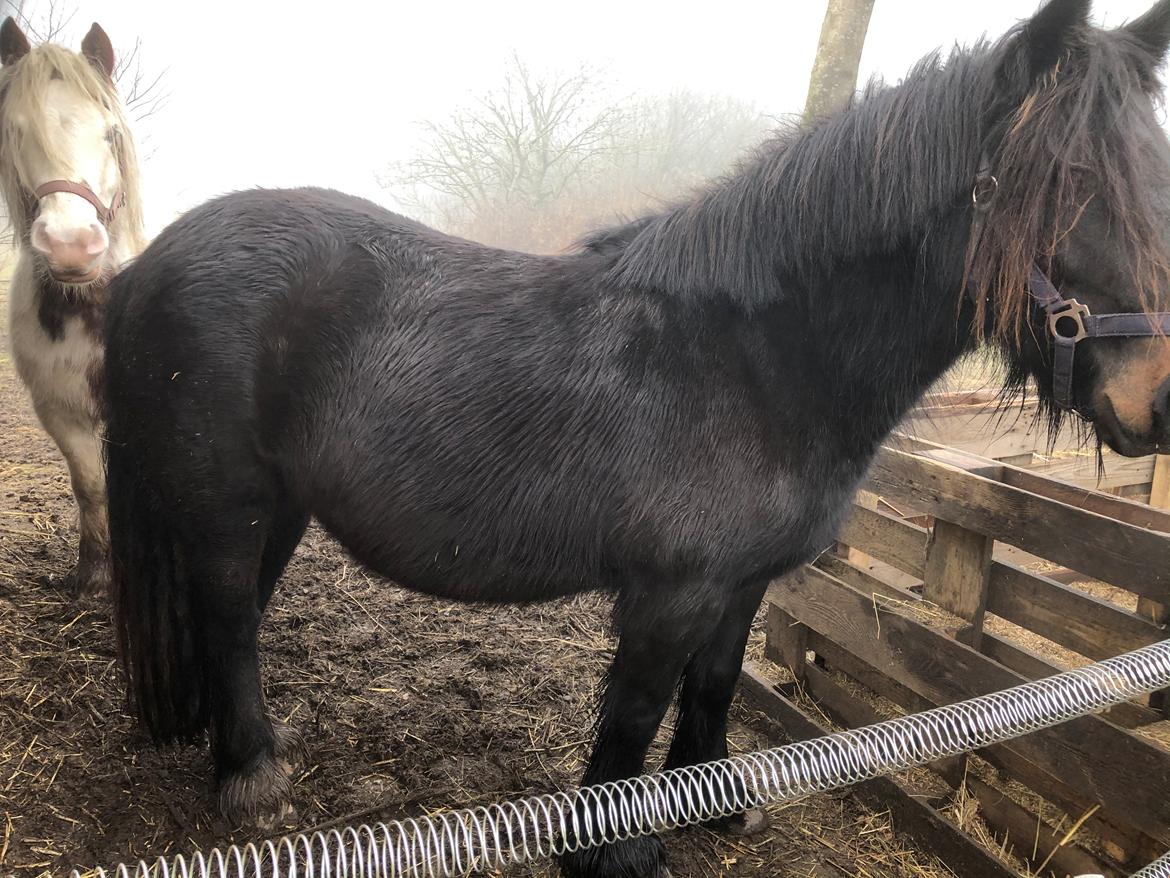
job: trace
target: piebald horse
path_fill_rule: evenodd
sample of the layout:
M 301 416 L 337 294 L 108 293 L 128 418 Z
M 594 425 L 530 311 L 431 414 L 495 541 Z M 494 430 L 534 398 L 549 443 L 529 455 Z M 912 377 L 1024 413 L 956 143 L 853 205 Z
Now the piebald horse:
M 80 54 L 49 43 L 33 48 L 12 17 L 0 26 L 0 184 L 6 202 L 18 252 L 9 291 L 10 339 L 16 370 L 28 389 L 39 421 L 65 457 L 79 511 L 79 559 L 65 578 L 66 586 L 80 593 L 103 593 L 109 581 L 108 545 L 99 395 L 103 351 L 101 329 L 110 278 L 145 246 L 138 188 L 138 166 L 126 116 L 114 85 L 115 54 L 106 33 L 95 23 L 83 40 Z

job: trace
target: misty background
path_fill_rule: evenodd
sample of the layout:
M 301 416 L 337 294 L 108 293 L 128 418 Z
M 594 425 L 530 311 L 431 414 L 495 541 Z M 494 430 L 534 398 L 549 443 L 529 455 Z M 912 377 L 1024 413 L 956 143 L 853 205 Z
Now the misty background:
M 211 8 L 140 0 L 0 0 L 0 11 L 76 50 L 91 22 L 98 21 L 128 64 L 119 87 L 137 92 L 130 112 L 142 162 L 148 232 L 152 234 L 189 207 L 223 192 L 256 186 L 326 186 L 357 194 L 456 233 L 491 243 L 542 250 L 561 248 L 590 228 L 648 210 L 720 173 L 771 129 L 802 112 L 826 3 L 729 1 L 700 7 L 598 0 L 584 7 L 513 0 L 404 4 L 335 0 L 331 4 L 246 2 Z M 924 0 L 875 0 L 858 77 L 896 81 L 926 52 L 996 36 L 1035 10 L 1036 0 L 986 0 L 978 4 Z M 1144 12 L 1152 0 L 1099 0 L 1094 7 L 1098 23 L 1113 27 Z

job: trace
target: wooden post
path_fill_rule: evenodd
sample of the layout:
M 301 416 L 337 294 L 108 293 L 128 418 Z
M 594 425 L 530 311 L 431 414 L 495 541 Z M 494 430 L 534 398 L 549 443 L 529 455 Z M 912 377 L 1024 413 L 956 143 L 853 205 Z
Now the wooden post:
M 803 684 L 806 674 L 809 629 L 775 604 L 768 602 L 765 624 L 765 655 L 770 661 L 789 668 L 798 683 Z M 803 574 L 799 570 L 787 575 L 790 577 L 802 578 Z
M 980 646 L 989 590 L 991 561 L 994 540 L 988 536 L 936 518 L 927 547 L 923 584 L 923 597 L 968 622 L 970 626 L 955 633 L 955 638 L 976 649 Z M 990 478 L 998 478 L 1003 468 L 992 462 L 963 453 L 939 450 L 924 455 L 975 474 Z
M 1163 509 L 1170 508 L 1170 455 L 1156 455 L 1152 479 L 1149 505 Z
M 1138 615 L 1164 628 L 1170 621 L 1170 606 L 1155 601 L 1145 597 L 1139 597 L 1136 610 Z M 1170 718 L 1170 690 L 1163 689 L 1149 694 L 1147 702 L 1149 707 L 1162 713 L 1165 717 Z
M 923 593 L 923 597 L 968 622 L 970 626 L 956 633 L 956 638 L 974 648 L 979 648 L 987 602 L 993 539 L 942 520 L 936 520 L 927 548 Z
M 1162 509 L 1170 508 L 1170 455 L 1157 455 L 1151 485 L 1150 505 Z M 1170 623 L 1170 606 L 1139 595 L 1136 614 L 1160 626 L 1164 626 Z M 1170 690 L 1162 690 L 1149 695 L 1149 707 L 1158 710 L 1170 718 Z

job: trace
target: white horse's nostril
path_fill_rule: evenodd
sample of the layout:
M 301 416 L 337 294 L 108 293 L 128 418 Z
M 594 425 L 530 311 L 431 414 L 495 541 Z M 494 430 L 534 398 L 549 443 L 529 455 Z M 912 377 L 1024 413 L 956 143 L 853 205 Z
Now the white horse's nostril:
M 102 253 L 108 248 L 108 238 L 105 227 L 95 221 L 90 225 L 86 252 L 90 255 L 97 255 Z
M 47 223 L 43 220 L 37 220 L 32 227 L 30 237 L 30 242 L 33 249 L 46 256 L 50 254 L 52 247 L 52 242 L 47 232 Z

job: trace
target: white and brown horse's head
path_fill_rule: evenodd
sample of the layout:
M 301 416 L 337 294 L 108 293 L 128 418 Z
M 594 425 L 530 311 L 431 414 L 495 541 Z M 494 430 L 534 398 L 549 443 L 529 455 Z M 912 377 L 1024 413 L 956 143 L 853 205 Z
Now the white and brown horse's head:
M 140 239 L 142 222 L 138 200 L 137 165 L 124 111 L 113 84 L 115 55 L 108 37 L 95 23 L 83 41 L 81 54 L 48 44 L 33 48 L 14 20 L 8 17 L 0 28 L 0 183 L 19 242 L 36 254 L 50 276 L 62 283 L 81 285 L 92 283 L 117 268 L 123 257 L 112 244 L 118 236 Z

